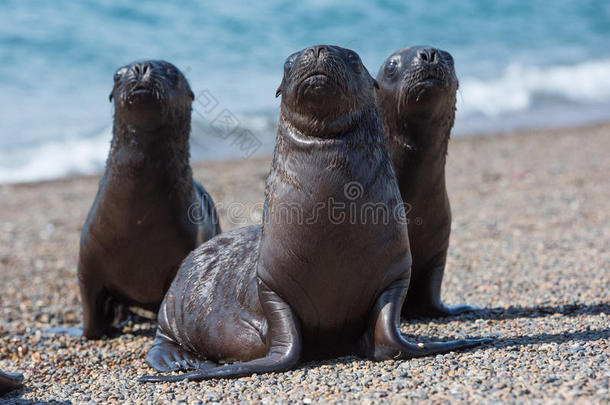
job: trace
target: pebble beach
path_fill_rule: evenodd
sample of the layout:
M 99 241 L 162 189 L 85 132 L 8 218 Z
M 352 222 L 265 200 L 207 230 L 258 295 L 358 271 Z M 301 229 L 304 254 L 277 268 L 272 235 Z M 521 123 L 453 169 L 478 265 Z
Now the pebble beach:
M 610 123 L 578 127 L 508 133 L 452 139 L 449 147 L 447 179 L 453 214 L 451 244 L 442 295 L 446 304 L 468 303 L 482 308 L 473 313 L 441 319 L 419 319 L 402 323 L 402 332 L 412 341 L 444 340 L 467 337 L 493 336 L 495 341 L 470 350 L 405 361 L 373 362 L 353 356 L 303 364 L 294 371 L 226 380 L 153 384 L 138 384 L 137 378 L 155 372 L 143 362 L 155 334 L 154 321 L 125 324 L 122 336 L 96 341 L 47 332 L 51 328 L 78 327 L 82 318 L 76 271 L 80 230 L 96 193 L 99 176 L 82 176 L 44 182 L 0 185 L 0 370 L 24 372 L 24 387 L 0 397 L 2 404 L 54 403 L 69 404 L 105 403 L 142 404 L 179 403 L 397 403 L 414 402 L 447 403 L 610 403 L 610 157 Z M 265 181 L 271 157 L 194 164 L 194 175 L 210 193 L 218 206 L 223 231 L 260 222 Z

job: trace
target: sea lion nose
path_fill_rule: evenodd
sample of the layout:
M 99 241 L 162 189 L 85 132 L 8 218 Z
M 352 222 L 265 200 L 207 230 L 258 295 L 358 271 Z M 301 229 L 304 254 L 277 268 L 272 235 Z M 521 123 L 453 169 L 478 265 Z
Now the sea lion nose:
M 322 51 L 327 52 L 327 50 L 328 50 L 326 45 L 320 45 L 318 46 L 314 46 L 310 47 L 310 49 L 313 53 L 316 58 L 320 58 L 319 57 Z
M 142 79 L 147 79 L 150 75 L 152 71 L 153 68 L 151 63 L 146 62 L 143 62 L 139 63 L 134 63 L 131 68 L 131 69 L 137 78 Z
M 417 58 L 421 61 L 428 64 L 436 64 L 438 61 L 438 50 L 433 48 L 426 48 L 418 50 L 417 54 Z

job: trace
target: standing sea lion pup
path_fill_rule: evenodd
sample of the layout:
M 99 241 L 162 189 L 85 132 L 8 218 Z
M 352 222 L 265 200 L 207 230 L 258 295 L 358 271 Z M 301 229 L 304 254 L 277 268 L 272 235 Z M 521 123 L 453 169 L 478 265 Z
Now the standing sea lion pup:
M 163 61 L 143 61 L 130 64 L 117 70 L 110 98 L 115 108 L 112 143 L 104 174 L 100 182 L 99 189 L 82 231 L 78 269 L 84 320 L 83 335 L 88 338 L 98 338 L 108 332 L 112 323 L 116 304 L 139 307 L 156 312 L 183 259 L 197 246 L 220 232 L 216 211 L 211 198 L 201 185 L 193 180 L 189 160 L 189 137 L 193 94 L 184 76 L 174 65 Z
M 402 202 L 386 148 L 373 90 L 376 84 L 354 51 L 334 46 L 312 46 L 288 57 L 278 94 L 282 95 L 280 118 L 272 167 L 267 180 L 263 227 L 252 227 L 216 237 L 196 250 L 185 260 L 164 300 L 159 315 L 159 328 L 156 340 L 146 360 L 159 370 L 198 369 L 182 375 L 143 377 L 141 381 L 199 380 L 220 377 L 228 378 L 292 369 L 303 359 L 326 358 L 356 353 L 374 360 L 405 359 L 474 346 L 487 339 L 412 344 L 403 338 L 398 328 L 400 311 L 409 283 L 411 260 Z M 239 249 L 243 245 L 253 245 L 260 236 L 257 265 L 252 267 L 252 254 Z M 380 207 L 386 209 L 381 218 L 374 218 Z M 232 363 L 220 366 L 212 363 Z
M 18 373 L 7 373 L 0 371 L 0 396 L 4 393 L 8 392 L 17 388 L 22 384 L 23 379 L 23 375 Z
M 412 221 L 417 218 L 417 224 L 409 224 L 409 242 L 413 259 L 411 282 L 402 313 L 409 316 L 444 316 L 457 314 L 475 309 L 466 305 L 450 307 L 443 304 L 440 299 L 441 286 L 446 259 L 451 227 L 451 212 L 445 184 L 445 166 L 448 142 L 455 115 L 456 93 L 458 86 L 452 55 L 444 51 L 427 47 L 413 47 L 400 50 L 391 55 L 380 68 L 377 77 L 379 85 L 376 95 L 383 121 L 383 127 L 402 198 L 410 209 L 408 216 Z

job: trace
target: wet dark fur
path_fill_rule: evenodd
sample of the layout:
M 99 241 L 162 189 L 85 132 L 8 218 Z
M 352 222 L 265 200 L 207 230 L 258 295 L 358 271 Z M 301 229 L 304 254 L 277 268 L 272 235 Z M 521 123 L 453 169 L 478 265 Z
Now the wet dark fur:
M 456 93 L 458 86 L 453 59 L 448 52 L 427 47 L 413 47 L 400 50 L 388 57 L 381 67 L 377 77 L 380 87 L 376 93 L 383 120 L 384 131 L 403 200 L 409 205 L 409 237 L 413 261 L 411 282 L 403 310 L 403 315 L 416 316 L 443 316 L 470 310 L 468 306 L 446 307 L 440 300 L 440 290 L 448 246 L 451 226 L 451 213 L 445 182 L 445 166 L 448 142 L 455 116 Z
M 229 378 L 294 368 L 302 359 L 331 357 L 346 354 L 356 354 L 374 359 L 405 358 L 474 345 L 473 341 L 415 346 L 400 339 L 397 327 L 398 313 L 410 275 L 410 259 L 406 225 L 392 216 L 386 223 L 362 220 L 335 222 L 324 211 L 311 222 L 281 215 L 284 206 L 298 207 L 307 218 L 320 202 L 353 203 L 356 211 L 372 201 L 393 210 L 402 203 L 383 137 L 381 122 L 373 94 L 375 83 L 353 51 L 333 46 L 318 46 L 305 49 L 287 58 L 283 82 L 277 92 L 282 95 L 281 111 L 272 166 L 266 183 L 263 227 L 253 226 L 218 236 L 197 249 L 186 259 L 166 297 L 159 315 L 159 332 L 146 361 L 160 371 L 198 369 L 180 376 L 148 376 L 140 381 L 174 381 L 185 379 Z M 361 185 L 362 194 L 356 199 L 348 197 L 344 187 L 354 182 Z M 217 365 L 234 361 L 231 365 Z
M 84 315 L 84 337 L 97 338 L 109 332 L 117 304 L 140 307 L 152 311 L 157 310 L 182 260 L 195 247 L 220 232 L 216 212 L 211 198 L 199 183 L 194 181 L 189 163 L 189 134 L 193 94 L 185 78 L 177 68 L 164 61 L 135 62 L 119 69 L 115 75 L 115 83 L 110 97 L 115 107 L 112 141 L 104 175 L 101 180 L 98 192 L 82 231 L 78 271 Z

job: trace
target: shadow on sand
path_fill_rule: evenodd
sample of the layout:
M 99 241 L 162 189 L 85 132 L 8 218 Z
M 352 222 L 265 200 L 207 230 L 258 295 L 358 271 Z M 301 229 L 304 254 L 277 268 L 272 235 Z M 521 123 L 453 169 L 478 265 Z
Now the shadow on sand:
M 458 320 L 463 320 L 467 321 L 480 319 L 485 320 L 508 320 L 522 318 L 535 318 L 546 317 L 558 314 L 564 316 L 573 317 L 581 315 L 589 315 L 610 314 L 610 303 L 599 303 L 597 304 L 571 304 L 556 306 L 543 306 L 531 307 L 513 306 L 506 308 L 499 307 L 491 308 L 483 308 L 456 316 L 438 319 L 434 319 L 434 323 L 446 323 Z M 416 318 L 402 321 L 416 324 L 419 323 L 428 323 L 431 318 Z
M 70 405 L 73 403 L 70 401 L 45 401 L 25 399 L 22 398 L 23 395 L 32 390 L 27 387 L 27 380 L 25 383 L 26 385 L 2 395 L 0 395 L 0 403 L 6 403 L 18 405 L 23 405 L 38 404 L 45 405 L 49 404 L 56 405 Z

